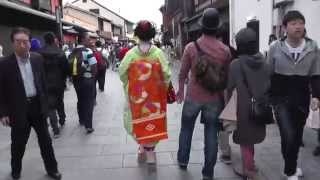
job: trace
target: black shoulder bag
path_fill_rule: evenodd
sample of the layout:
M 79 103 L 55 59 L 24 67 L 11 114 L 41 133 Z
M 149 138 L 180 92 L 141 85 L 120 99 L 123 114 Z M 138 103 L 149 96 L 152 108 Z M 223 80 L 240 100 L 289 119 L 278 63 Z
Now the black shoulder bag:
M 241 61 L 240 59 L 240 70 L 243 77 L 243 81 L 248 93 L 250 97 L 250 109 L 249 116 L 251 120 L 260 125 L 265 125 L 274 123 L 272 108 L 269 96 L 266 94 L 265 94 L 260 97 L 254 97 L 254 96 L 249 86 L 247 78 Z

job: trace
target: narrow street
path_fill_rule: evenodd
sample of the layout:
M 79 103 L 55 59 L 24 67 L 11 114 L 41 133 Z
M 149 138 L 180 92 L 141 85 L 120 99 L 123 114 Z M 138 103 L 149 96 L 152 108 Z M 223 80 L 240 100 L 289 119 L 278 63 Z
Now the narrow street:
M 94 125 L 95 131 L 92 135 L 87 135 L 84 129 L 78 125 L 78 117 L 76 113 L 76 96 L 72 85 L 65 94 L 65 104 L 67 115 L 67 121 L 61 137 L 53 140 L 54 148 L 58 161 L 60 170 L 63 175 L 63 180 L 123 180 L 127 179 L 134 180 L 199 180 L 201 177 L 201 165 L 203 161 L 203 126 L 198 122 L 194 132 L 190 164 L 187 171 L 181 171 L 176 164 L 176 152 L 178 148 L 178 139 L 180 124 L 180 120 L 182 105 L 173 104 L 169 106 L 168 122 L 169 136 L 169 140 L 164 141 L 159 144 L 156 149 L 157 153 L 157 167 L 151 167 L 138 164 L 136 154 L 138 146 L 134 142 L 131 137 L 127 135 L 123 127 L 122 116 L 122 108 L 124 101 L 124 96 L 118 74 L 109 70 L 107 73 L 106 92 L 97 94 L 97 104 L 94 114 Z M 265 179 L 272 180 L 280 180 L 282 167 L 282 158 L 280 154 L 280 140 L 278 130 L 274 125 L 269 127 L 268 132 L 268 136 L 264 143 L 256 147 L 256 162 Z M 22 180 L 44 180 L 49 179 L 46 175 L 39 151 L 34 131 L 29 140 L 23 163 Z M 300 163 L 305 175 L 304 180 L 316 180 L 320 179 L 320 173 L 318 170 L 320 166 L 320 159 L 312 157 L 312 151 L 316 144 L 316 133 L 312 130 L 307 129 L 304 138 L 306 147 L 302 149 L 300 158 L 304 160 Z M 10 129 L 0 126 L 0 180 L 11 180 L 10 173 Z M 215 176 L 217 180 L 239 180 L 242 179 L 233 172 L 233 168 L 218 161 L 215 170 Z M 235 156 L 234 161 L 240 163 L 238 145 L 231 145 Z M 173 69 L 174 74 L 173 79 L 176 88 L 178 64 L 174 64 Z

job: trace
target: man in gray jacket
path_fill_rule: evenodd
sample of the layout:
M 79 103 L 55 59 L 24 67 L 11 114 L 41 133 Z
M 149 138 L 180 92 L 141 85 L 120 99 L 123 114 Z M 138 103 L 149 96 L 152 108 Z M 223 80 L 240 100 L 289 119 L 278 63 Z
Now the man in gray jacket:
M 298 11 L 290 11 L 284 16 L 283 25 L 286 31 L 287 35 L 286 37 L 277 41 L 271 45 L 268 55 L 268 61 L 272 67 L 273 73 L 271 80 L 271 94 L 273 99 L 275 115 L 280 129 L 282 153 L 285 162 L 284 173 L 288 180 L 298 180 L 298 176 L 302 176 L 302 172 L 300 168 L 297 168 L 297 162 L 299 150 L 302 143 L 303 130 L 309 111 L 310 100 L 314 103 L 318 104 L 320 95 L 320 61 L 318 53 L 318 48 L 314 40 L 304 37 L 305 25 L 305 17 Z M 310 90 L 312 93 L 312 100 L 310 97 Z

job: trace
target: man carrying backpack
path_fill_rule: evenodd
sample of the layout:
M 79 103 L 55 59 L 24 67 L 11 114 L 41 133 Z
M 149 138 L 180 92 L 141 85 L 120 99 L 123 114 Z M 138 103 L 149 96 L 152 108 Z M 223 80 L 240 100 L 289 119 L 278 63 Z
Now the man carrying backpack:
M 205 138 L 204 143 L 205 144 L 204 151 L 205 160 L 202 175 L 204 180 L 213 180 L 214 176 L 214 167 L 216 163 L 218 147 L 217 139 L 219 122 L 218 117 L 223 108 L 223 92 L 226 86 L 227 80 L 227 67 L 231 60 L 231 56 L 229 48 L 216 38 L 216 35 L 219 24 L 219 12 L 214 8 L 209 8 L 204 11 L 199 23 L 202 28 L 202 35 L 197 41 L 189 43 L 186 47 L 182 59 L 182 64 L 179 76 L 179 90 L 177 94 L 178 104 L 185 100 L 182 111 L 181 126 L 178 155 L 177 155 L 179 167 L 183 170 L 187 169 L 189 158 L 192 138 L 195 122 L 199 113 L 201 112 L 201 121 L 204 125 L 204 134 Z M 186 99 L 184 96 L 184 85 L 189 73 L 191 70 L 191 76 L 188 85 Z
M 78 100 L 77 107 L 80 125 L 84 125 L 86 129 L 88 134 L 94 131 L 92 124 L 93 112 L 95 97 L 95 77 L 97 70 L 97 61 L 94 56 L 93 52 L 90 48 L 90 38 L 88 33 L 81 33 L 78 40 L 79 45 L 74 49 L 69 58 L 69 64 L 70 72 L 72 77 L 75 90 L 76 91 Z

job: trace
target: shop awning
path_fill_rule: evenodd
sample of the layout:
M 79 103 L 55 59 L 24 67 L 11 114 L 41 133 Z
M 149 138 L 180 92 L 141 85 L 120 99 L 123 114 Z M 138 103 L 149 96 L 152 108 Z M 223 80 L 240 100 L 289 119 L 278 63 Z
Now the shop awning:
M 20 5 L 17 4 L 12 2 L 6 1 L 1 1 L 0 4 L 0 6 L 2 6 L 12 9 L 16 10 L 30 14 L 31 14 L 45 18 L 49 20 L 51 20 L 56 21 L 56 17 L 52 15 L 44 13 L 43 12 L 32 9 L 31 8 Z
M 56 22 L 56 17 L 53 15 L 48 14 L 37 10 L 32 9 L 28 7 L 22 6 L 12 2 L 6 1 L 0 1 L 0 6 L 11 9 L 22 12 L 22 13 L 31 14 L 35 16 L 37 16 L 51 21 L 52 22 Z M 72 23 L 67 22 L 63 20 L 62 21 L 63 25 L 71 26 L 73 27 L 75 31 L 79 32 L 83 32 L 85 31 L 90 32 L 89 30 L 83 27 L 81 27 Z
M 64 31 L 70 34 L 79 34 L 79 32 L 74 29 L 63 29 Z
M 198 22 L 201 16 L 201 14 L 200 14 L 193 16 L 193 17 L 186 20 L 185 21 L 185 22 L 188 32 L 192 32 L 197 31 L 201 29 L 200 24 L 199 26 Z

